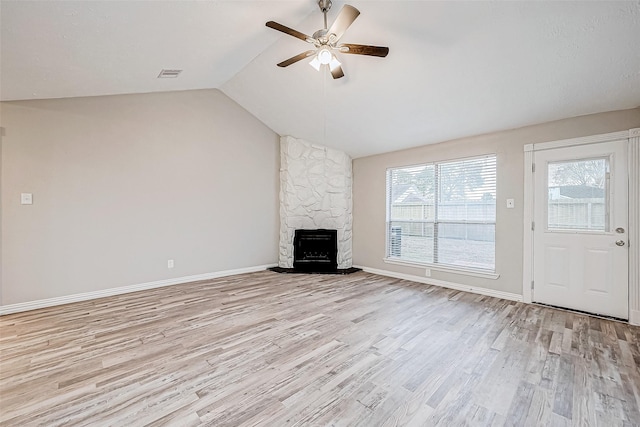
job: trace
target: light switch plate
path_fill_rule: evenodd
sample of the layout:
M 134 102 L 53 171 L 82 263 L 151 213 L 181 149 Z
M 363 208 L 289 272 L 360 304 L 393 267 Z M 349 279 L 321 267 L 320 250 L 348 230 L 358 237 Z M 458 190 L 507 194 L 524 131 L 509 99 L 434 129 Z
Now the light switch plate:
M 506 207 L 510 209 L 515 207 L 515 200 L 513 199 L 507 199 L 506 202 Z
M 32 193 L 21 193 L 21 204 L 24 205 L 29 205 L 33 204 L 33 200 Z

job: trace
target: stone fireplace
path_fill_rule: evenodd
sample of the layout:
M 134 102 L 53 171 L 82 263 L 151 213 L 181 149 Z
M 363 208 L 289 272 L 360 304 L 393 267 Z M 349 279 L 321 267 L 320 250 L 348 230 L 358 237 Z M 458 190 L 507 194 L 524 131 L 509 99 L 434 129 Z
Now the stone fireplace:
M 284 135 L 281 140 L 280 197 L 280 222 L 279 267 L 286 268 L 294 268 L 294 239 L 296 230 L 316 230 L 320 229 L 335 230 L 337 250 L 336 261 L 338 270 L 352 268 L 352 166 L 351 159 L 345 152 L 313 144 Z

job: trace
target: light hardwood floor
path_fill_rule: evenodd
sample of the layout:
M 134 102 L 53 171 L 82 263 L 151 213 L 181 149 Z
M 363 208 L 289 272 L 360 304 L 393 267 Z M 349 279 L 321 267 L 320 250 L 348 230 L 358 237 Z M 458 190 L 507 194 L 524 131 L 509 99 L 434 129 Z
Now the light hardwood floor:
M 10 426 L 108 425 L 323 426 L 460 426 L 465 425 L 640 426 L 640 328 L 572 313 L 388 278 L 361 272 L 347 276 L 279 274 L 267 271 L 163 288 L 0 317 L 0 424 Z

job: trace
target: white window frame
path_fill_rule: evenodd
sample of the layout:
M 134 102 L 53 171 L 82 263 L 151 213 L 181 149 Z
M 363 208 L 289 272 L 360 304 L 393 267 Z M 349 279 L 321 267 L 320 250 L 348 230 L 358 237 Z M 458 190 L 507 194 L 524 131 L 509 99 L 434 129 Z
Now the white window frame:
M 385 256 L 382 260 L 386 263 L 405 266 L 427 268 L 433 270 L 492 279 L 496 279 L 500 276 L 496 272 L 495 252 L 496 248 L 495 236 L 497 223 L 497 218 L 493 221 L 473 221 L 469 222 L 463 221 L 454 221 L 440 220 L 436 217 L 431 221 L 417 221 L 423 223 L 433 224 L 434 229 L 440 223 L 473 224 L 494 224 L 494 239 L 493 243 L 494 257 L 494 262 L 493 269 L 486 269 L 445 264 L 425 262 L 410 260 L 389 256 L 391 250 L 390 233 L 390 223 L 394 221 L 391 217 L 391 206 L 390 193 L 391 187 L 388 181 L 391 171 L 420 167 L 433 166 L 437 167 L 444 164 L 480 159 L 493 158 L 497 162 L 497 156 L 494 152 L 486 155 L 463 158 L 450 159 L 421 164 L 399 166 L 388 168 L 386 172 L 387 185 L 385 191 L 386 195 L 385 204 L 386 215 L 385 228 Z M 494 179 L 497 181 L 497 165 Z M 497 209 L 497 194 L 494 200 Z M 441 203 L 436 200 L 435 203 L 437 205 Z

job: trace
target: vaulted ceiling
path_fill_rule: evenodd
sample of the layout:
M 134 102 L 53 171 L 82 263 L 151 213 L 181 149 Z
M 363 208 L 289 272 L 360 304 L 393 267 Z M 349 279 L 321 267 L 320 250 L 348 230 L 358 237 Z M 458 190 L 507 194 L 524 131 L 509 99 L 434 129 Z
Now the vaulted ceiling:
M 310 35 L 323 26 L 323 17 L 314 0 L 156 1 L 0 1 L 0 100 L 20 100 L 218 88 L 278 133 L 341 149 L 357 157 L 591 113 L 639 107 L 640 99 L 640 1 L 601 2 L 527 1 L 514 2 L 396 1 L 348 1 L 362 13 L 342 38 L 343 42 L 390 46 L 388 58 L 340 54 L 346 77 L 334 81 L 326 70 L 318 72 L 303 61 L 282 69 L 275 64 L 309 48 L 308 44 L 264 26 L 270 19 Z M 177 79 L 156 79 L 161 69 L 183 69 Z M 344 3 L 336 0 L 327 17 L 330 25 Z

